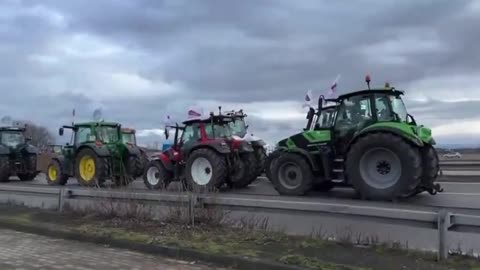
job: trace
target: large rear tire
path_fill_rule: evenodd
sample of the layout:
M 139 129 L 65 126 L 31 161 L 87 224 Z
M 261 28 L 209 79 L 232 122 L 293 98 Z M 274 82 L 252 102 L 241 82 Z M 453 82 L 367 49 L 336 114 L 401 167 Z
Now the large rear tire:
M 0 156 L 0 182 L 9 182 L 10 172 L 10 161 L 8 156 Z
M 272 163 L 271 174 L 271 181 L 275 189 L 282 195 L 294 195 L 296 196 L 303 195 L 312 189 L 313 172 L 306 159 L 298 154 L 284 152 L 276 158 L 275 163 Z
M 419 149 L 411 145 L 399 136 L 388 133 L 371 133 L 361 138 L 353 145 L 348 153 L 346 161 L 346 175 L 348 179 L 359 194 L 361 198 L 375 200 L 394 200 L 412 192 L 417 187 L 421 178 L 422 168 L 421 170 L 422 162 Z
M 99 186 L 104 182 L 105 178 L 105 169 L 104 159 L 100 158 L 96 154 L 92 149 L 88 148 L 83 148 L 78 154 L 76 158 L 75 167 L 75 175 L 79 184 L 82 186 Z
M 153 190 L 161 190 L 166 189 L 172 180 L 172 173 L 167 170 L 159 160 L 151 160 L 147 165 L 144 172 L 143 177 L 144 183 L 147 188 Z
M 224 156 L 210 149 L 205 148 L 201 148 L 192 152 L 189 157 L 186 164 L 186 186 L 188 190 L 198 192 L 209 191 L 213 191 L 220 188 L 225 182 L 228 173 L 227 168 L 226 161 Z
M 246 187 L 254 181 L 257 177 L 257 173 L 256 169 L 257 167 L 257 163 L 256 165 L 257 160 L 254 153 L 248 153 L 240 155 L 240 160 L 239 160 L 242 172 L 238 175 L 239 179 L 233 179 L 232 182 L 232 187 L 235 188 L 244 188 Z
M 48 185 L 64 185 L 67 183 L 69 176 L 64 174 L 60 164 L 58 160 L 52 160 L 48 166 L 47 165 L 47 170 L 46 177 Z
M 265 148 L 262 146 L 258 147 L 256 147 L 255 146 L 254 151 L 256 162 L 256 169 L 255 174 L 257 177 L 261 175 L 266 169 L 265 166 L 267 157 Z M 254 180 L 257 178 L 255 177 L 256 178 L 252 180 Z

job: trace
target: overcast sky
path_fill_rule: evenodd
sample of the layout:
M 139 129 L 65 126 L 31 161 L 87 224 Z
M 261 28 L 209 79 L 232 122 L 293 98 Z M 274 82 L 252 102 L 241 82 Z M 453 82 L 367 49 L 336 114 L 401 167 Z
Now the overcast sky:
M 337 87 L 339 93 L 365 88 L 364 77 L 367 72 L 371 74 L 373 85 L 382 86 L 387 79 L 397 88 L 405 90 L 407 107 L 420 123 L 433 127 L 434 135 L 440 143 L 476 143 L 480 141 L 480 55 L 478 46 L 480 37 L 480 0 L 379 0 L 337 1 L 249 0 L 235 1 L 219 0 L 185 1 L 140 0 L 132 1 L 100 0 L 96 1 L 54 0 L 39 1 L 3 0 L 0 5 L 0 80 L 2 95 L 0 102 L 0 116 L 9 115 L 13 118 L 33 120 L 56 131 L 59 126 L 70 122 L 72 109 L 76 107 L 77 119 L 90 119 L 95 108 L 102 108 L 104 117 L 140 130 L 141 142 L 162 141 L 163 137 L 158 132 L 167 113 L 182 121 L 189 106 L 202 106 L 207 111 L 222 105 L 224 109 L 245 109 L 252 132 L 271 143 L 301 129 L 305 123 L 305 112 L 301 105 L 306 91 L 311 88 L 315 93 L 324 93 L 338 73 L 342 75 Z

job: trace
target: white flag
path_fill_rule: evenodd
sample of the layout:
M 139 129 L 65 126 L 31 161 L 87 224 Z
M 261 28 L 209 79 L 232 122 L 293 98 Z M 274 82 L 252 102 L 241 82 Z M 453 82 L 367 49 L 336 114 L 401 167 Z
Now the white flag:
M 308 90 L 304 98 L 304 102 L 302 106 L 303 108 L 308 107 L 313 107 L 312 105 L 314 101 L 314 96 L 313 98 L 312 90 Z

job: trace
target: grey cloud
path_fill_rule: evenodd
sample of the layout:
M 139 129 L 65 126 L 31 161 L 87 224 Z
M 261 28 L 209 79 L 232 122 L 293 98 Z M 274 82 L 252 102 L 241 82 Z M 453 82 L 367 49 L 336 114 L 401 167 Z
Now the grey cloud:
M 102 103 L 106 117 L 139 129 L 159 128 L 166 112 L 182 119 L 186 107 L 200 99 L 213 99 L 219 102 L 248 102 L 272 100 L 301 100 L 307 89 L 325 90 L 339 72 L 343 75 L 338 87 L 341 93 L 353 89 L 364 88 L 363 76 L 367 72 L 371 73 L 375 84 L 383 84 L 384 80 L 389 80 L 400 87 L 420 78 L 477 71 L 480 66 L 476 43 L 479 33 L 480 16 L 467 15 L 466 5 L 472 1 L 429 0 L 421 1 L 360 1 L 356 2 L 308 1 L 225 1 L 219 0 L 201 1 L 157 0 L 121 1 L 105 0 L 96 2 L 48 0 L 44 1 L 10 1 L 0 5 L 2 12 L 0 34 L 2 41 L 0 48 L 0 86 L 8 91 L 2 90 L 0 113 L 32 118 L 54 130 L 63 123 L 70 121 L 71 108 L 76 107 L 78 118 L 88 119 L 96 104 Z M 114 96 L 101 100 L 94 95 L 76 94 L 88 89 L 97 89 L 99 84 L 97 73 L 115 68 L 139 75 L 152 81 L 178 82 L 186 88 L 171 95 L 159 97 L 132 97 Z M 126 48 L 127 52 L 102 58 L 78 59 L 66 57 L 51 47 L 64 38 L 79 33 L 99 37 Z M 380 52 L 366 57 L 362 52 L 366 47 L 388 41 L 398 41 L 413 36 L 437 38 L 446 51 L 429 50 L 402 54 L 406 62 L 391 64 L 375 62 L 387 57 Z M 447 103 L 438 98 L 427 105 L 412 104 L 412 112 L 428 124 L 435 125 L 446 119 L 477 117 L 474 112 L 477 102 Z M 303 127 L 303 122 L 271 122 L 250 118 L 252 130 L 264 137 L 281 138 Z M 45 14 L 21 11 L 39 7 L 52 10 L 64 16 L 65 26 L 53 24 Z M 31 55 L 51 54 L 60 58 L 58 63 L 47 65 L 32 60 Z

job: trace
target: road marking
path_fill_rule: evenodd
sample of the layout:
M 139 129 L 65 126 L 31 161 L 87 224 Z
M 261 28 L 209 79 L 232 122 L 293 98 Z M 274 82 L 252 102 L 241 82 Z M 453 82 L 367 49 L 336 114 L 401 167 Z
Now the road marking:
M 451 185 L 480 185 L 480 182 L 452 182 L 436 181 L 442 185 L 444 184 Z
M 480 193 L 464 193 L 448 192 L 441 192 L 443 193 L 439 193 L 437 194 L 448 195 L 453 195 L 468 196 L 480 196 Z

